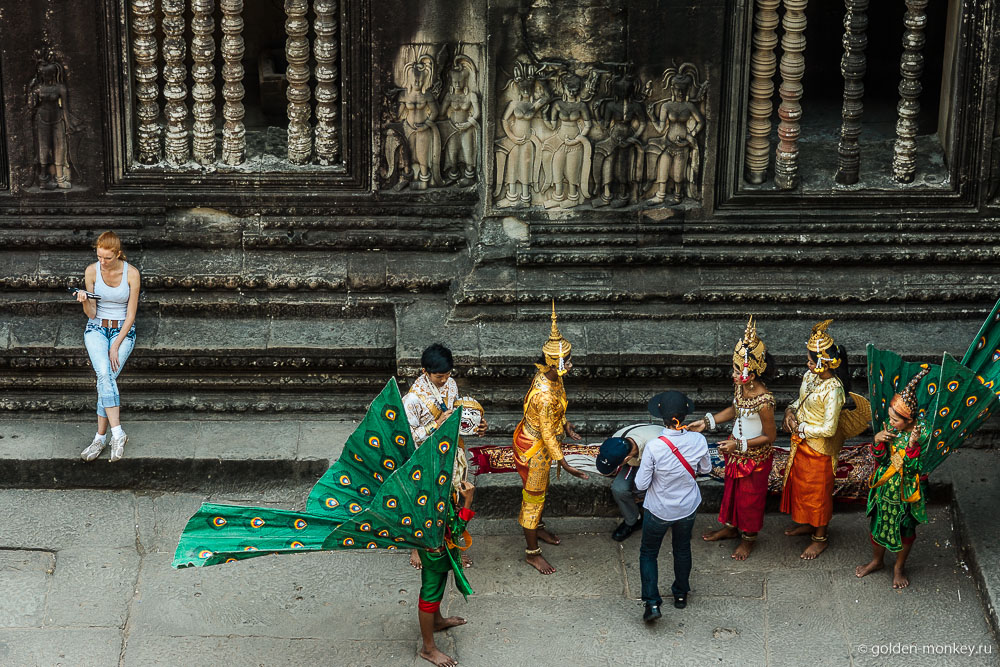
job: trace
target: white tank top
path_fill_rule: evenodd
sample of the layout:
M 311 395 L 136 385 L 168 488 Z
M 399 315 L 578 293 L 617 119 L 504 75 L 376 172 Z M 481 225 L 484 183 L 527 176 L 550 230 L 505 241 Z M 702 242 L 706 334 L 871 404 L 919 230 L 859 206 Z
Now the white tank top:
M 127 278 L 128 274 L 128 263 L 123 261 L 122 277 L 119 285 L 115 287 L 109 287 L 103 280 L 99 263 L 95 264 L 96 274 L 95 287 L 94 292 L 102 298 L 97 302 L 96 319 L 124 320 L 127 315 L 127 308 L 130 292 Z

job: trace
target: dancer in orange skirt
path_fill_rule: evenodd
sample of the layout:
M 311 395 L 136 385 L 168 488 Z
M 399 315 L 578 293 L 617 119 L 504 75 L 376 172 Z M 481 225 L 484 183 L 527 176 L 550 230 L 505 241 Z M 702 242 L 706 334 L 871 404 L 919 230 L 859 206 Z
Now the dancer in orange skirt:
M 856 394 L 850 394 L 850 410 L 843 410 L 848 398 L 850 374 L 844 348 L 836 344 L 827 329 L 833 320 L 826 320 L 815 325 L 807 342 L 807 370 L 800 387 L 798 399 L 785 410 L 783 428 L 791 434 L 791 448 L 785 472 L 781 511 L 790 514 L 794 525 L 784 532 L 788 536 L 811 535 L 811 542 L 799 557 L 808 560 L 817 558 L 828 546 L 828 525 L 832 517 L 834 476 L 838 455 L 845 439 L 857 434 L 866 427 L 868 418 L 868 401 Z
M 565 416 L 568 403 L 562 377 L 573 368 L 570 359 L 571 345 L 558 330 L 553 301 L 550 339 L 542 346 L 543 355 L 523 404 L 523 418 L 516 428 L 513 437 L 514 462 L 523 484 L 522 503 L 519 518 L 526 539 L 525 560 L 545 576 L 556 571 L 544 558 L 538 545 L 538 539 L 553 545 L 561 543 L 558 537 L 546 530 L 541 518 L 550 474 L 551 463 L 555 461 L 570 474 L 587 480 L 588 475 L 567 464 L 562 453 L 562 438 L 564 434 L 575 440 L 581 439 Z

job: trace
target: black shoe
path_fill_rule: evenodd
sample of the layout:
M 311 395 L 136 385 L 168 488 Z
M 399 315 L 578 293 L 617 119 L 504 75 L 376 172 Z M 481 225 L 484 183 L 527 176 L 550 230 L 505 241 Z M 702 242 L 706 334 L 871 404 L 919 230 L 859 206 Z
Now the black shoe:
M 687 594 L 683 595 L 675 595 L 673 603 L 675 608 L 680 609 L 685 609 L 687 602 Z
M 612 535 L 613 540 L 621 542 L 628 538 L 632 533 L 641 528 L 642 524 L 642 520 L 641 519 L 631 526 L 623 521 L 615 530 Z
M 651 622 L 661 618 L 662 614 L 660 610 L 660 606 L 656 604 L 646 603 L 643 619 L 646 623 Z

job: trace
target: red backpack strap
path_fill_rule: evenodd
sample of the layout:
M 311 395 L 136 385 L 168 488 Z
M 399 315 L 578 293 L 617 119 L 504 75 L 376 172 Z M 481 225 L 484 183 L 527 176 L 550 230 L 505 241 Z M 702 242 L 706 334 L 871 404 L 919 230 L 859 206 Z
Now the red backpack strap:
M 696 474 L 694 470 L 675 446 L 666 436 L 660 436 L 659 439 L 669 446 L 671 450 L 683 466 L 692 477 L 692 478 L 696 478 Z

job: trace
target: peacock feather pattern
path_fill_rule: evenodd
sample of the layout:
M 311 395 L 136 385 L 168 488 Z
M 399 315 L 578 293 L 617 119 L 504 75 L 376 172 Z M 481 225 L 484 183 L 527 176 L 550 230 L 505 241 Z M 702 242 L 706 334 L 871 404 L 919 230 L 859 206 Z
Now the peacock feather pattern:
M 207 566 L 269 554 L 322 550 L 359 549 L 437 548 L 443 545 L 449 520 L 451 477 L 457 449 L 460 413 L 453 414 L 418 450 L 414 445 L 396 382 L 393 378 L 370 406 L 364 419 L 350 436 L 339 459 L 314 486 L 307 499 L 305 512 L 207 503 L 189 520 L 182 534 L 172 563 L 174 567 Z

